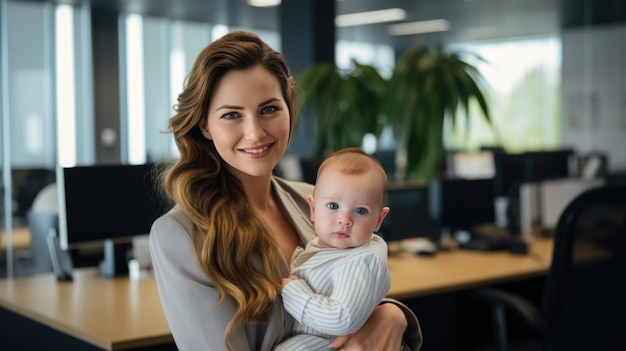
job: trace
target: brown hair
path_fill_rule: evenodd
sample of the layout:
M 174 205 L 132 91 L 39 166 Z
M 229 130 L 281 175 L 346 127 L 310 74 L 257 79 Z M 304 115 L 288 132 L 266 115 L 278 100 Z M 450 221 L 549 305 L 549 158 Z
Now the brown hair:
M 368 154 L 359 148 L 354 147 L 352 148 L 345 148 L 337 151 L 327 156 L 318 168 L 317 179 L 319 179 L 324 169 L 332 166 L 340 172 L 349 175 L 362 175 L 372 171 L 376 172 L 380 175 L 382 196 L 383 204 L 385 199 L 388 181 L 387 176 L 380 162 L 373 156 Z
M 192 238 L 197 260 L 220 294 L 219 304 L 228 295 L 236 303 L 236 311 L 225 332 L 226 343 L 230 350 L 230 335 L 237 324 L 252 322 L 266 322 L 268 312 L 278 296 L 282 276 L 280 267 L 281 259 L 277 244 L 267 224 L 248 202 L 241 183 L 235 176 L 229 173 L 212 140 L 207 140 L 201 133 L 200 125 L 206 121 L 211 97 L 218 81 L 229 71 L 246 69 L 260 64 L 277 78 L 290 114 L 290 126 L 294 125 L 294 111 L 295 91 L 292 77 L 282 55 L 272 49 L 255 34 L 240 31 L 230 33 L 210 44 L 199 54 L 189 75 L 183 92 L 179 95 L 175 114 L 169 121 L 169 127 L 180 153 L 179 159 L 163 173 L 164 190 L 190 219 L 193 224 Z

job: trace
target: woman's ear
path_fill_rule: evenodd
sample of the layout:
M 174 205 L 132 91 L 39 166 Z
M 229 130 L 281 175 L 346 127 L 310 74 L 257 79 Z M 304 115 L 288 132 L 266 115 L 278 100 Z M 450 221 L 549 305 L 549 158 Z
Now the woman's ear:
M 203 123 L 200 124 L 199 127 L 204 137 L 209 140 L 213 140 L 212 139 L 211 135 L 208 129 L 208 120 L 204 120 Z

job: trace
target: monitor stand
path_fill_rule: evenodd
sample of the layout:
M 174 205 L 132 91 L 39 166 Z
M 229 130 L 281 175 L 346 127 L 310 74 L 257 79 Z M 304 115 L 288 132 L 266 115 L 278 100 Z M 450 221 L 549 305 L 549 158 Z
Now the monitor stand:
M 132 243 L 128 242 L 122 243 L 115 243 L 113 240 L 109 239 L 104 242 L 104 257 L 99 266 L 100 275 L 104 277 L 110 277 L 108 278 L 123 276 L 127 276 L 129 272 L 128 267 L 128 255 L 132 247 Z
M 53 269 L 58 281 L 70 281 L 74 278 L 72 276 L 73 264 L 69 251 L 63 250 L 60 247 L 58 234 L 56 228 L 50 228 L 46 239 Z

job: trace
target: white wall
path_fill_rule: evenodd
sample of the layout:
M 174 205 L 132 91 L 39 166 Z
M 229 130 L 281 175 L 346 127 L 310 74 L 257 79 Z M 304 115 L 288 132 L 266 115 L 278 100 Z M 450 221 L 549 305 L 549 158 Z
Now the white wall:
M 562 65 L 561 108 L 562 112 L 561 131 L 562 144 L 572 146 L 583 152 L 596 151 L 606 152 L 609 157 L 609 169 L 614 170 L 626 170 L 626 24 L 603 26 L 563 31 L 562 36 L 563 60 Z

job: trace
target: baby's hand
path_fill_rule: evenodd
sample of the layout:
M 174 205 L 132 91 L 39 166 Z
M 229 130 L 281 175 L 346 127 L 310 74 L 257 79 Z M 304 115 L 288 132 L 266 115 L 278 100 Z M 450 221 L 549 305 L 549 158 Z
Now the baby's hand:
M 290 275 L 289 277 L 285 278 L 282 279 L 282 288 L 284 288 L 287 284 L 291 282 L 292 281 L 301 279 L 298 276 L 294 275 Z

